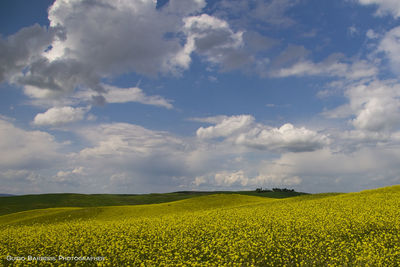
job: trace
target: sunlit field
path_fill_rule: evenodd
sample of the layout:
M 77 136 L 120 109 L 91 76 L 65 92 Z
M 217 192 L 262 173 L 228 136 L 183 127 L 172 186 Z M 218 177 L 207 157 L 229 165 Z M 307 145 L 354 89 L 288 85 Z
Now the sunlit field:
M 87 207 L 81 208 L 57 208 L 27 211 L 0 216 L 0 252 L 3 265 L 11 264 L 18 265 L 37 264 L 44 265 L 155 266 L 332 266 L 398 266 L 400 262 L 400 185 L 374 190 L 363 191 L 359 193 L 306 195 L 284 199 L 277 199 L 231 194 L 222 194 L 203 196 L 166 203 L 135 206 Z

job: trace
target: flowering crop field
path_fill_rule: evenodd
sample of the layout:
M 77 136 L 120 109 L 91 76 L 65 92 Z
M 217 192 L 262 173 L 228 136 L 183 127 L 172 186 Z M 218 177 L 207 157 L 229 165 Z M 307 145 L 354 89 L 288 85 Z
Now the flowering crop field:
M 134 206 L 78 208 L 60 208 L 29 211 L 0 216 L 0 247 L 1 263 L 5 265 L 26 266 L 26 265 L 87 266 L 97 265 L 102 266 L 400 266 L 400 185 L 380 189 L 363 191 L 359 193 L 306 195 L 287 199 L 272 199 L 240 195 L 211 195 L 161 204 Z

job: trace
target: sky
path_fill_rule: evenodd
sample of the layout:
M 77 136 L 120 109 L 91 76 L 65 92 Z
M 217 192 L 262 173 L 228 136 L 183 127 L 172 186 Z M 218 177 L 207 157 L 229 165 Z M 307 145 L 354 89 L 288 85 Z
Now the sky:
M 0 193 L 27 194 L 71 192 L 76 193 L 142 193 L 193 190 L 253 190 L 257 188 L 285 187 L 305 192 L 350 192 L 400 184 L 400 2 L 396 0 L 343 0 L 331 1 L 309 0 L 59 0 L 13 0 L 0 2 Z

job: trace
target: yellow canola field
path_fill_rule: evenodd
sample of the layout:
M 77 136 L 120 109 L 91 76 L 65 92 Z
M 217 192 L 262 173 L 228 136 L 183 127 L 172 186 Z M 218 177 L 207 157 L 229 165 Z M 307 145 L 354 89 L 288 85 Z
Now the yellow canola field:
M 256 197 L 232 195 L 215 195 L 168 203 L 135 207 L 107 207 L 93 212 L 93 216 L 81 218 L 72 216 L 68 219 L 52 223 L 47 220 L 30 223 L 26 220 L 16 223 L 15 213 L 11 224 L 4 223 L 4 216 L 0 217 L 0 254 L 3 265 L 11 264 L 15 266 L 39 265 L 74 266 L 193 266 L 400 266 L 400 185 L 381 189 L 338 195 L 311 195 L 279 200 L 273 200 Z M 27 260 L 27 256 L 48 257 L 37 260 Z

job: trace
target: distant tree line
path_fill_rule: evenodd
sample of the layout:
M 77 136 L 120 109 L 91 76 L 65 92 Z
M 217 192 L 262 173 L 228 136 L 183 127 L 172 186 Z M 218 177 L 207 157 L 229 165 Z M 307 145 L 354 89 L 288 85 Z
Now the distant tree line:
M 254 190 L 258 193 L 267 192 L 295 192 L 295 190 L 294 189 L 282 188 L 272 188 L 272 190 L 260 187 L 261 188 L 256 188 L 256 190 Z

